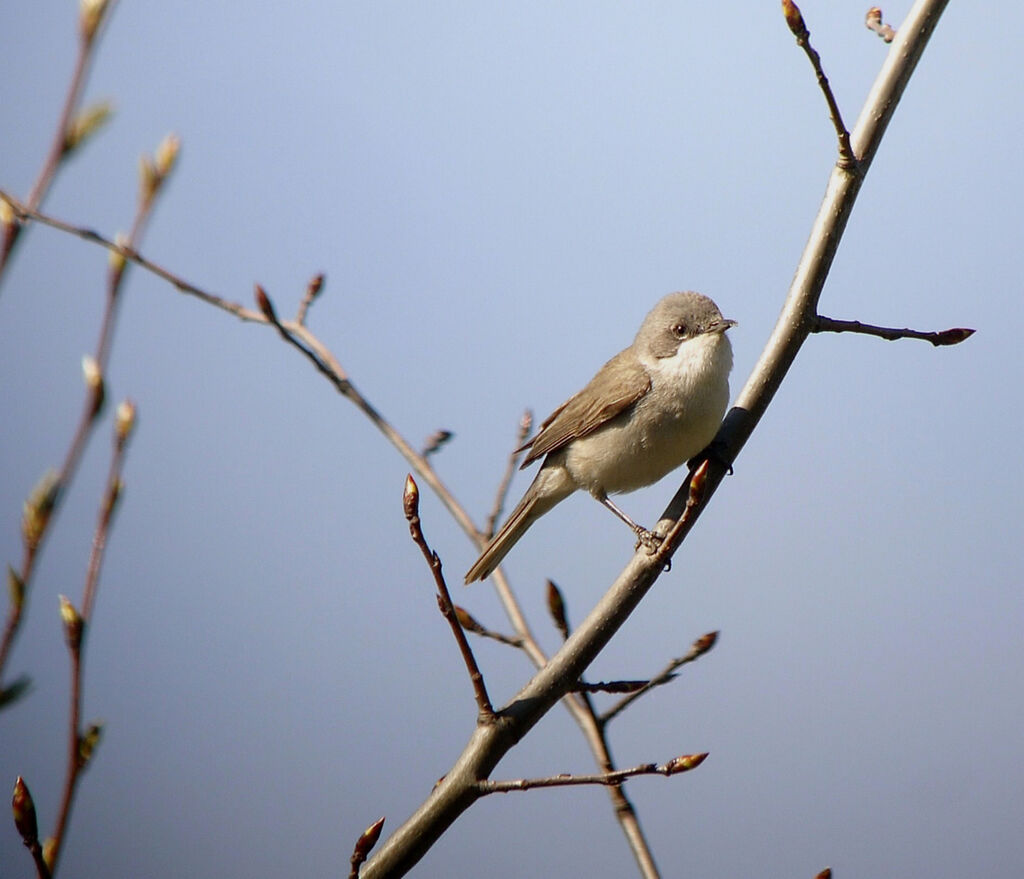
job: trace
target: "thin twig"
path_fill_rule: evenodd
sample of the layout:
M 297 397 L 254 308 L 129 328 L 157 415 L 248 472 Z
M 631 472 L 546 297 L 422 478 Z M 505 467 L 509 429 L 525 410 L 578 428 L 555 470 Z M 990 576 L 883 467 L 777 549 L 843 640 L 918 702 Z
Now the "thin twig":
M 306 320 L 308 311 L 313 302 L 321 294 L 325 281 L 325 277 L 323 273 L 318 273 L 309 282 L 304 296 L 300 303 L 295 320 L 298 325 L 304 325 Z
M 29 210 L 34 210 L 40 206 L 49 190 L 62 163 L 70 154 L 67 138 L 73 115 L 79 104 L 101 29 L 112 13 L 116 0 L 94 5 L 90 12 L 80 8 L 78 48 L 73 70 L 64 101 L 44 164 L 25 201 Z M 16 216 L 2 224 L 2 239 L 0 243 L 0 280 L 22 231 L 21 218 Z
M 119 407 L 114 434 L 114 447 L 89 560 L 80 615 L 67 599 L 62 599 L 62 613 L 71 659 L 71 698 L 69 715 L 68 760 L 63 791 L 55 829 L 49 844 L 49 866 L 54 873 L 66 838 L 66 831 L 78 783 L 101 733 L 98 724 L 92 727 L 88 736 L 82 732 L 81 715 L 85 637 L 91 624 L 99 578 L 113 516 L 122 492 L 123 484 L 122 476 L 127 443 L 135 423 L 135 406 L 127 401 Z
M 629 768 L 604 773 L 585 775 L 575 775 L 565 774 L 541 778 L 506 780 L 483 780 L 477 783 L 477 788 L 482 795 L 522 791 L 537 788 L 589 785 L 602 785 L 619 786 L 628 778 L 645 775 L 661 775 L 666 777 L 692 770 L 701 764 L 709 756 L 707 752 L 680 756 L 663 764 L 648 763 Z
M 792 0 L 782 0 L 783 12 L 790 30 L 796 38 L 798 44 L 807 55 L 815 71 L 818 83 L 828 106 L 829 114 L 838 138 L 839 148 L 839 167 L 848 170 L 854 170 L 857 166 L 857 159 L 852 149 L 850 135 L 842 119 L 841 112 L 821 63 L 820 55 L 809 43 L 809 33 L 800 10 Z
M 839 333 L 846 332 L 870 335 L 890 341 L 905 339 L 916 339 L 928 341 L 935 347 L 954 345 L 963 342 L 975 333 L 975 329 L 965 328 L 952 328 L 942 331 L 919 331 L 906 328 L 899 329 L 876 326 L 855 321 L 840 320 L 818 315 L 811 329 L 812 333 L 831 332 Z
M 478 723 L 493 722 L 494 711 L 487 692 L 484 680 L 454 608 L 442 570 L 442 564 L 437 553 L 431 550 L 424 536 L 419 515 L 419 489 L 412 477 L 408 474 L 403 495 L 403 506 L 413 540 L 420 549 L 430 568 L 435 580 L 438 604 L 442 614 L 449 623 L 467 668 L 474 691 L 479 713 Z
M 533 416 L 531 411 L 526 409 L 520 419 L 513 450 L 509 455 L 505 471 L 498 487 L 492 509 L 486 520 L 484 536 L 488 541 L 494 535 L 497 523 L 502 513 L 512 479 L 521 454 L 521 448 L 532 428 Z
M 718 631 L 708 633 L 695 641 L 688 652 L 683 656 L 674 659 L 661 671 L 650 679 L 644 686 L 624 697 L 598 717 L 603 726 L 624 710 L 634 701 L 657 687 L 669 682 L 677 677 L 676 673 L 679 668 L 694 661 L 712 648 L 717 641 Z

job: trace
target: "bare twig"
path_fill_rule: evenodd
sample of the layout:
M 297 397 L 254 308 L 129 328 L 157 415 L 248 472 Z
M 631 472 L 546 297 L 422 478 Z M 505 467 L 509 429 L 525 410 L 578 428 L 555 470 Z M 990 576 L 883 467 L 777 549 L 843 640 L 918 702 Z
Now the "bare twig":
M 813 333 L 830 332 L 849 332 L 869 335 L 892 341 L 902 339 L 918 339 L 928 341 L 935 347 L 959 344 L 974 334 L 975 330 L 967 328 L 953 328 L 942 331 L 919 331 L 906 328 L 899 329 L 876 326 L 855 321 L 840 320 L 818 315 L 811 329 Z
M 556 628 L 564 640 L 569 637 L 570 629 L 567 614 L 567 607 L 561 591 L 553 581 L 549 579 L 546 582 L 546 595 L 548 611 Z
M 878 7 L 871 7 L 868 11 L 865 18 L 865 24 L 868 29 L 874 31 L 885 43 L 891 43 L 896 35 L 896 31 L 889 25 L 882 22 L 882 10 Z
M 102 26 L 112 13 L 117 0 L 102 0 L 81 5 L 79 13 L 79 35 L 77 55 L 65 98 L 44 164 L 25 201 L 28 210 L 34 210 L 41 205 L 62 163 L 103 121 L 104 114 L 93 112 L 90 122 L 80 126 L 77 136 L 69 138 L 72 128 L 72 121 L 86 82 L 90 65 Z M 21 217 L 7 217 L 0 211 L 0 280 L 22 231 Z
M 513 450 L 509 455 L 505 471 L 499 484 L 492 509 L 487 518 L 483 535 L 488 541 L 494 534 L 497 523 L 502 513 L 510 485 L 522 452 L 519 450 L 531 431 L 533 418 L 532 412 L 527 408 L 520 419 Z
M 735 460 L 770 403 L 810 331 L 820 294 L 858 193 L 896 106 L 948 0 L 916 0 L 882 67 L 851 136 L 852 154 L 859 157 L 859 174 L 835 167 L 774 332 L 715 440 L 728 460 Z M 364 879 L 398 876 L 408 872 L 473 801 L 476 786 L 582 674 L 654 584 L 674 546 L 668 538 L 665 556 L 637 553 L 602 598 L 551 659 L 499 714 L 500 723 L 476 730 L 459 758 L 415 813 L 394 832 L 365 867 Z M 688 479 L 664 512 L 661 522 L 680 540 L 684 534 L 673 526 L 682 514 L 690 492 Z M 688 530 L 724 477 L 728 465 L 713 459 L 703 492 L 704 500 L 686 524 Z
M 0 190 L 0 199 L 5 200 L 22 219 L 30 219 L 103 247 L 159 277 L 180 291 L 248 322 L 271 324 L 287 342 L 301 351 L 330 382 L 372 422 L 402 455 L 418 475 L 428 483 L 466 534 L 482 549 L 485 539 L 466 512 L 439 478 L 427 459 L 416 453 L 414 449 L 355 387 L 333 354 L 302 324 L 268 319 L 261 310 L 254 310 L 203 289 L 149 259 L 133 249 L 118 243 L 87 227 L 72 224 L 36 210 L 29 211 L 12 196 Z M 518 635 L 506 642 L 522 649 L 538 670 L 546 665 L 548 657 L 540 647 L 503 573 L 499 569 L 492 577 L 492 582 L 504 609 Z M 631 806 L 617 788 L 611 788 L 613 808 L 645 877 L 658 876 L 652 857 Z M 564 705 L 579 725 L 598 765 L 605 769 L 613 766 L 610 752 L 594 713 L 570 693 L 564 700 Z M 501 636 L 481 632 L 485 636 L 503 640 Z
M 706 634 L 695 641 L 688 652 L 683 656 L 674 659 L 660 672 L 654 676 L 641 688 L 621 699 L 599 717 L 601 724 L 606 724 L 625 709 L 634 701 L 655 688 L 675 679 L 677 670 L 684 665 L 692 662 L 709 651 L 715 645 L 719 633 L 715 631 Z
M 708 752 L 681 756 L 662 764 L 649 763 L 610 772 L 587 775 L 575 775 L 565 774 L 543 778 L 504 780 L 484 780 L 477 783 L 477 788 L 482 795 L 520 791 L 536 788 L 588 785 L 602 785 L 619 786 L 628 778 L 644 775 L 661 775 L 666 777 L 692 770 L 705 761 Z
M 300 325 L 304 325 L 307 317 L 308 310 L 317 297 L 321 294 L 325 281 L 325 277 L 323 273 L 318 273 L 309 282 L 304 296 L 300 304 L 296 315 L 295 322 Z
M 484 679 L 470 647 L 451 599 L 443 574 L 441 561 L 437 553 L 431 550 L 423 534 L 419 514 L 419 488 L 409 474 L 406 478 L 403 500 L 405 515 L 409 523 L 411 536 L 427 561 L 435 580 L 439 609 L 450 625 L 467 668 L 474 691 L 479 713 L 478 723 L 493 723 L 494 711 L 486 690 Z
M 127 444 L 135 425 L 135 407 L 129 400 L 119 405 L 114 434 L 114 445 L 108 477 L 102 500 L 88 565 L 81 612 L 65 597 L 61 595 L 61 613 L 71 658 L 71 698 L 69 715 L 68 760 L 62 797 L 55 830 L 48 845 L 48 861 L 51 871 L 55 872 L 66 835 L 66 831 L 78 783 L 89 763 L 102 731 L 100 724 L 93 724 L 85 731 L 81 726 L 84 640 L 91 622 L 102 563 L 113 516 L 123 488 L 122 472 Z
M 818 83 L 826 101 L 831 119 L 837 134 L 839 146 L 839 167 L 849 170 L 857 168 L 857 158 L 851 146 L 850 135 L 843 122 L 840 110 L 822 66 L 820 56 L 809 43 L 809 33 L 800 10 L 792 0 L 782 0 L 782 6 L 785 19 L 799 46 L 804 50 L 815 71 Z

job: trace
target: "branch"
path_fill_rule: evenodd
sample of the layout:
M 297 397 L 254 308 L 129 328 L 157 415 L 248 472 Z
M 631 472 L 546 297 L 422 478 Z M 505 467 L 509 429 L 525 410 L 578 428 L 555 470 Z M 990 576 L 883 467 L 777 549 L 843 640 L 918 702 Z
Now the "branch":
M 44 164 L 26 199 L 26 206 L 31 210 L 38 208 L 46 196 L 62 163 L 101 126 L 109 114 L 109 108 L 102 105 L 84 112 L 81 119 L 73 120 L 88 74 L 101 28 L 112 12 L 116 2 L 98 1 L 80 4 L 78 52 L 64 102 Z M 7 216 L 0 210 L 0 280 L 22 231 L 21 218 L 17 216 Z
M 483 536 L 488 540 L 494 535 L 497 523 L 502 513 L 507 494 L 521 454 L 520 449 L 528 436 L 532 428 L 533 417 L 531 410 L 525 410 L 521 418 L 518 427 L 513 450 L 509 455 L 505 471 L 498 487 L 491 512 L 487 518 Z
M 819 53 L 809 44 L 809 32 L 799 9 L 792 0 L 782 0 L 783 13 L 787 23 L 797 42 L 807 55 L 815 71 L 818 83 L 828 106 L 829 114 L 838 138 L 839 150 L 839 166 L 849 170 L 856 169 L 857 160 L 851 146 L 850 135 L 843 122 L 840 110 L 822 66 Z
M 623 698 L 598 717 L 602 724 L 606 724 L 630 705 L 634 701 L 657 687 L 669 682 L 677 677 L 676 673 L 679 668 L 695 660 L 709 651 L 716 644 L 719 632 L 715 631 L 705 634 L 694 642 L 687 654 L 672 660 L 663 670 L 653 677 L 641 688 Z
M 472 519 L 443 483 L 425 456 L 419 454 L 355 387 L 333 354 L 303 323 L 271 320 L 260 310 L 254 310 L 203 289 L 139 253 L 87 227 L 72 224 L 36 210 L 30 210 L 11 195 L 0 189 L 0 201 L 7 203 L 22 220 L 29 219 L 100 246 L 162 279 L 182 292 L 247 322 L 273 325 L 284 339 L 303 353 L 340 394 L 356 406 L 398 451 L 417 475 L 429 485 L 453 518 L 478 549 L 482 549 L 485 541 Z M 505 612 L 518 635 L 519 644 L 533 665 L 540 670 L 549 660 L 535 638 L 503 571 L 499 569 L 492 576 L 491 581 Z M 630 805 L 618 788 L 610 788 L 616 815 L 645 877 L 657 877 L 652 856 Z M 567 696 L 563 703 L 579 726 L 599 765 L 606 768 L 612 765 L 609 749 L 596 718 L 579 699 Z M 20 679 L 5 689 L 4 694 L 23 692 L 26 681 Z
M 575 775 L 563 774 L 556 776 L 540 778 L 509 780 L 483 780 L 476 785 L 482 795 L 520 791 L 536 788 L 593 785 L 620 786 L 627 778 L 645 775 L 661 775 L 667 777 L 691 770 L 702 764 L 709 754 L 705 753 L 683 755 L 660 765 L 651 763 L 605 773 L 586 775 Z
M 656 580 L 669 557 L 695 521 L 763 415 L 813 326 L 818 299 L 860 188 L 903 91 L 948 0 L 917 0 L 896 38 L 851 136 L 852 153 L 860 158 L 856 174 L 838 164 L 831 175 L 823 201 L 775 329 L 733 409 L 728 414 L 715 440 L 720 453 L 710 460 L 700 505 L 691 511 L 685 523 L 680 518 L 689 501 L 692 473 L 673 499 L 659 524 L 672 530 L 656 555 L 637 553 L 595 607 L 557 653 L 499 714 L 497 724 L 476 729 L 458 760 L 415 813 L 395 831 L 368 865 L 364 877 L 400 876 L 410 870 L 466 808 L 479 796 L 478 783 L 487 777 L 507 751 L 525 735 L 582 674 L 586 667 L 616 632 Z
M 71 699 L 69 715 L 68 756 L 64 787 L 55 830 L 47 845 L 47 859 L 51 872 L 55 872 L 66 835 L 66 831 L 78 783 L 89 763 L 102 732 L 101 724 L 92 724 L 84 732 L 81 728 L 81 716 L 84 640 L 91 622 L 100 573 L 112 519 L 123 489 L 122 473 L 127 444 L 135 425 L 135 407 L 129 400 L 118 407 L 114 436 L 114 447 L 107 481 L 100 507 L 99 517 L 88 565 L 81 612 L 64 596 L 60 596 L 61 613 L 65 634 L 71 657 Z
M 403 499 L 403 506 L 413 540 L 420 549 L 430 568 L 435 580 L 439 609 L 451 627 L 471 680 L 479 712 L 478 724 L 493 722 L 494 710 L 488 696 L 484 680 L 459 620 L 443 575 L 441 562 L 437 553 L 431 550 L 423 534 L 419 514 L 419 490 L 412 477 L 407 475 Z
M 854 321 L 839 320 L 818 315 L 811 329 L 812 333 L 831 332 L 849 332 L 875 336 L 890 341 L 907 338 L 925 340 L 937 347 L 959 344 L 974 334 L 976 330 L 967 328 L 953 328 L 942 331 L 919 331 L 906 328 L 900 329 L 881 327 Z
M 86 393 L 79 419 L 59 472 L 45 475 L 26 502 L 23 520 L 23 558 L 19 571 L 10 570 L 12 599 L 0 646 L 0 681 L 8 657 L 21 624 L 26 600 L 40 552 L 50 524 L 78 470 L 79 463 L 104 407 L 106 395 L 105 376 L 111 351 L 127 263 L 119 251 L 132 249 L 141 238 L 155 208 L 156 199 L 174 168 L 180 147 L 178 139 L 170 134 L 159 145 L 152 159 L 142 157 L 138 203 L 130 231 L 121 243 L 113 244 L 107 275 L 105 304 L 94 354 L 82 359 Z M 30 210 L 0 191 L 0 196 L 21 221 L 39 216 L 37 211 Z M 1 691 L 8 694 L 17 686 L 16 682 Z

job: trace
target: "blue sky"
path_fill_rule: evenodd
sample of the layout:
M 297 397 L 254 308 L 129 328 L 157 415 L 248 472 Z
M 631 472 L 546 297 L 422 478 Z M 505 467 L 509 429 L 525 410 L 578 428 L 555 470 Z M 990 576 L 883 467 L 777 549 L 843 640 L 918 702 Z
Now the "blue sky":
M 315 271 L 328 277 L 309 322 L 367 396 L 415 446 L 440 427 L 456 436 L 434 461 L 444 480 L 482 523 L 524 407 L 543 417 L 630 340 L 649 306 L 672 289 L 700 289 L 736 321 L 734 395 L 770 334 L 835 158 L 834 137 L 811 71 L 774 4 L 434 3 L 176 4 L 121 3 L 105 36 L 86 95 L 115 101 L 113 122 L 64 168 L 45 206 L 55 215 L 113 233 L 131 221 L 138 156 L 175 130 L 184 150 L 141 249 L 197 284 L 248 305 L 257 280 L 290 315 Z M 949 5 L 867 178 L 820 304 L 823 314 L 895 326 L 978 328 L 971 341 L 952 349 L 850 336 L 811 337 L 765 418 L 674 565 L 592 669 L 592 679 L 645 677 L 710 629 L 723 632 L 714 651 L 612 725 L 613 752 L 623 766 L 704 750 L 712 757 L 688 776 L 636 780 L 630 791 L 665 875 L 810 877 L 827 864 L 843 875 L 1013 875 L 1023 870 L 1020 735 L 1024 712 L 1020 520 L 1020 184 L 1021 9 L 1010 3 L 981 21 L 970 4 Z M 401 512 L 405 464 L 374 428 L 268 329 L 243 324 L 136 270 L 128 281 L 108 379 L 111 397 L 136 399 L 140 416 L 88 646 L 84 716 L 106 720 L 106 737 L 82 784 L 62 869 L 70 876 L 336 875 L 361 829 L 383 814 L 392 829 L 415 808 L 465 744 L 476 716 L 468 684 Z M 106 256 L 93 246 L 35 227 L 24 238 L 0 294 L 0 556 L 16 563 L 22 498 L 65 450 L 82 398 L 80 358 L 96 344 Z M 0 716 L 0 783 L 24 774 L 50 827 L 63 771 L 67 674 L 56 595 L 79 596 L 108 453 L 109 411 L 49 539 L 10 671 L 33 676 L 31 696 Z M 632 862 L 602 790 L 575 789 L 493 797 L 472 808 L 422 862 L 417 875 L 631 875 Z M 42 162 L 74 57 L 74 4 L 47 2 L 0 7 L 0 186 L 25 194 Z M 580 495 L 538 523 L 508 558 L 507 570 L 546 649 L 559 643 L 544 614 L 544 577 L 558 581 L 577 622 L 630 557 L 632 538 L 606 511 Z M 807 2 L 801 8 L 851 126 L 887 50 L 864 26 L 860 4 Z M 558 708 L 496 770 L 504 778 L 593 769 L 579 732 Z M 435 499 L 424 494 L 423 525 L 464 605 L 484 623 L 507 630 L 489 585 L 457 586 L 476 553 Z M 485 643 L 477 652 L 496 701 L 512 696 L 532 671 L 522 655 Z M 679 483 L 671 477 L 620 502 L 635 519 L 653 522 Z M 0 828 L 3 875 L 30 875 L 31 866 L 12 827 Z M 896 25 L 910 4 L 883 8 Z

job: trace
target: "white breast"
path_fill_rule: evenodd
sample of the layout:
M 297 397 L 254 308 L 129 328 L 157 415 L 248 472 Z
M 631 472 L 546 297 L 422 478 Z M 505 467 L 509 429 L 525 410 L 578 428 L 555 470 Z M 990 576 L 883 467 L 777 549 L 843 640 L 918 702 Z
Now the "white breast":
M 587 436 L 573 441 L 565 451 L 565 466 L 577 485 L 595 495 L 628 492 L 657 481 L 705 448 L 715 435 L 728 403 L 728 377 L 732 363 L 731 345 L 723 332 L 696 337 L 682 344 L 674 357 L 644 361 L 652 382 L 651 390 L 627 413 L 613 420 Z

